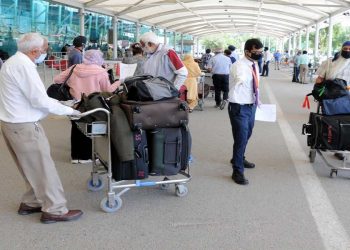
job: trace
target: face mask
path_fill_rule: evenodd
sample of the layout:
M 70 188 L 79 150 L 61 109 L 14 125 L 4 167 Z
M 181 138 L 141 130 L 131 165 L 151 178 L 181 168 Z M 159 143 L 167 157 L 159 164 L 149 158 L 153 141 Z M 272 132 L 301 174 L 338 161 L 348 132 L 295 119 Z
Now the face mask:
M 37 58 L 35 59 L 35 63 L 38 64 L 42 63 L 45 59 L 47 55 L 47 53 L 43 54 L 42 54 Z
M 343 57 L 346 59 L 349 59 L 350 57 L 350 51 L 346 51 L 342 50 L 341 55 Z
M 153 53 L 154 52 L 150 46 L 149 47 L 147 43 L 143 48 L 143 51 L 146 53 Z
M 262 58 L 262 54 L 254 54 L 252 52 L 250 58 L 256 61 L 260 60 Z

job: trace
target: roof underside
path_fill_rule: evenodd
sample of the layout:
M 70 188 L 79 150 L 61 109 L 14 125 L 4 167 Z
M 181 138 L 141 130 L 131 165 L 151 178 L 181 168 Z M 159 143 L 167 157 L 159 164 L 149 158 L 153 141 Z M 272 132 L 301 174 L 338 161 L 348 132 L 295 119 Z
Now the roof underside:
M 302 29 L 326 18 L 341 13 L 350 9 L 350 0 L 161 0 L 75 0 L 76 3 L 88 10 L 100 11 L 123 18 L 149 24 L 161 28 L 182 33 L 198 36 L 219 33 L 246 33 L 283 37 L 291 33 Z

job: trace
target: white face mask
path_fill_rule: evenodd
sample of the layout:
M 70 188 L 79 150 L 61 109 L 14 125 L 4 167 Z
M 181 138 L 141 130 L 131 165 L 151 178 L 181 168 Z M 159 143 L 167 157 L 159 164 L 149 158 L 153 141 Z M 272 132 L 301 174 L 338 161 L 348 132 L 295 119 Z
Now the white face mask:
M 152 47 L 148 46 L 148 44 L 146 44 L 143 49 L 144 52 L 147 53 L 152 53 L 150 54 L 154 53 L 154 49 L 153 51 Z
M 43 54 L 42 54 L 37 58 L 35 59 L 35 63 L 38 64 L 42 63 L 45 59 L 47 55 L 47 53 Z

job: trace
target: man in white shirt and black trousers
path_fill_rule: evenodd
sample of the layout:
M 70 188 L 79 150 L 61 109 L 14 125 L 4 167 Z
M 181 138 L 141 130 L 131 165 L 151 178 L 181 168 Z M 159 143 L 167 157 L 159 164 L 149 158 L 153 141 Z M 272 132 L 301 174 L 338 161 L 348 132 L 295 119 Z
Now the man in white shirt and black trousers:
M 233 155 L 231 161 L 233 169 L 232 180 L 238 184 L 245 185 L 249 183 L 244 174 L 244 168 L 254 168 L 255 164 L 248 162 L 245 158 L 245 151 L 254 126 L 256 108 L 259 103 L 259 74 L 257 62 L 262 56 L 262 51 L 263 45 L 259 39 L 250 39 L 245 42 L 244 50 L 245 56 L 234 64 L 232 66 L 230 70 L 230 82 L 233 87 L 229 90 L 229 102 L 228 111 L 232 128 L 232 132 L 234 141 L 233 146 Z
M 59 103 L 58 101 L 47 96 L 44 85 L 37 71 L 36 64 L 43 62 L 48 48 L 48 40 L 37 33 L 28 33 L 21 36 L 17 42 L 18 51 L 3 64 L 0 73 L 0 114 L 1 128 L 5 142 L 25 182 L 27 190 L 22 197 L 20 207 L 19 205 L 18 214 L 25 215 L 42 212 L 41 219 L 41 223 L 52 223 L 62 221 L 69 221 L 77 219 L 82 215 L 82 211 L 78 210 L 68 210 L 66 206 L 66 201 L 62 185 L 50 153 L 50 146 L 40 121 L 50 113 L 58 115 L 79 115 L 80 112 Z

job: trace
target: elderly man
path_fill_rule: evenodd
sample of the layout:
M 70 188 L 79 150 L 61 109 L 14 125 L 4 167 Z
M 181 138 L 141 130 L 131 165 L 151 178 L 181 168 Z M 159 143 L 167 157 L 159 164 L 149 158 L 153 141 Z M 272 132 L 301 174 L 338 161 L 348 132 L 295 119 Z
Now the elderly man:
M 215 56 L 210 59 L 208 65 L 208 71 L 212 73 L 213 84 L 215 91 L 215 103 L 216 101 L 215 108 L 221 107 L 219 108 L 222 110 L 224 109 L 227 102 L 229 89 L 229 76 L 230 68 L 232 64 L 231 59 L 223 54 L 223 48 L 217 48 L 214 50 Z M 221 92 L 223 92 L 223 99 L 221 99 Z
M 78 115 L 80 112 L 63 105 L 57 101 L 47 96 L 44 86 L 36 69 L 36 63 L 40 63 L 44 60 L 48 46 L 47 40 L 37 33 L 29 33 L 21 36 L 17 42 L 18 52 L 4 63 L 0 73 L 0 112 L 1 128 L 5 142 L 18 168 L 24 179 L 27 189 L 26 193 L 23 196 L 18 212 L 21 215 L 26 215 L 34 213 L 42 212 L 41 219 L 41 223 L 52 223 L 60 221 L 68 221 L 77 219 L 82 215 L 82 211 L 78 210 L 68 210 L 66 206 L 66 200 L 61 182 L 50 154 L 50 146 L 40 121 L 50 113 L 58 115 Z
M 144 74 L 148 74 L 156 77 L 161 76 L 174 83 L 175 87 L 179 90 L 184 83 L 187 77 L 187 70 L 179 57 L 175 51 L 160 43 L 159 44 L 158 38 L 154 32 L 148 32 L 143 34 L 140 38 L 140 43 L 143 50 L 147 55 L 147 59 L 144 63 Z

